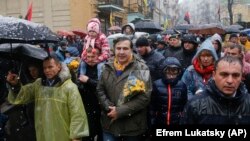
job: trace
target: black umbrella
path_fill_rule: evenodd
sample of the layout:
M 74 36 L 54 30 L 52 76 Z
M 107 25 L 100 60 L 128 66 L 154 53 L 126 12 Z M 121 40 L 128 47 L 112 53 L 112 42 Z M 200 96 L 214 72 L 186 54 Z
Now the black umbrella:
M 194 27 L 194 25 L 190 24 L 180 24 L 176 25 L 172 28 L 183 33 L 188 33 L 188 30 Z
M 25 20 L 12 17 L 6 17 L 0 16 L 0 43 L 35 43 L 55 43 L 59 41 L 59 40 L 56 34 L 52 32 L 49 28 L 44 25 L 32 22 Z
M 23 65 L 26 65 L 32 62 L 35 63 L 42 63 L 42 60 L 46 58 L 48 55 L 48 53 L 41 48 L 33 45 L 27 44 L 1 44 L 0 47 L 0 56 L 1 58 L 5 58 L 11 60 L 11 71 L 18 74 L 20 77 L 20 75 L 22 71 Z
M 0 47 L 0 53 L 1 57 L 5 57 L 16 60 L 23 60 L 27 58 L 32 59 L 42 60 L 46 58 L 48 56 L 47 52 L 43 49 L 39 47 L 33 45 L 27 44 L 1 44 Z
M 161 28 L 160 23 L 154 21 L 148 20 L 142 20 L 136 23 L 135 24 L 135 29 L 136 31 L 147 32 L 151 34 L 156 33 L 162 31 L 162 26 Z
M 161 32 L 161 35 L 166 35 L 179 34 L 177 30 L 173 29 L 166 29 L 166 30 Z

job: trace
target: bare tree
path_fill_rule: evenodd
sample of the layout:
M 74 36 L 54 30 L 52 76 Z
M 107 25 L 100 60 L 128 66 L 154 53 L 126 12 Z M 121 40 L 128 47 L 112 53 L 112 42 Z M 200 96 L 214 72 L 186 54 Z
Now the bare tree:
M 233 14 L 232 7 L 234 3 L 234 0 L 228 0 L 228 10 L 230 21 L 230 25 L 234 24 L 233 23 Z
M 163 3 L 163 5 L 166 10 L 165 12 L 167 17 L 169 21 L 168 21 L 170 25 L 168 26 L 172 26 L 177 25 L 179 18 L 180 20 L 180 15 L 179 11 L 180 9 L 178 5 L 178 0 L 164 0 Z
M 211 13 L 210 9 L 210 5 L 207 1 L 204 6 L 205 6 L 204 9 L 203 13 L 204 12 L 203 14 L 205 15 L 205 20 L 206 22 L 204 23 L 211 23 L 211 17 L 210 13 Z
M 209 2 L 200 0 L 199 3 L 199 9 L 196 9 L 199 11 L 196 13 L 199 18 L 196 20 L 196 22 L 201 23 L 210 23 L 212 22 L 211 15 L 210 6 Z

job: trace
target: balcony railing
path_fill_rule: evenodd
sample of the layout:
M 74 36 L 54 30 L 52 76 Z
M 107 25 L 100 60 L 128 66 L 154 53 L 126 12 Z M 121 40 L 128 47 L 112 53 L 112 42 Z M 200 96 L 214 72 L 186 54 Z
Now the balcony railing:
M 98 8 L 102 11 L 110 11 L 108 12 L 115 11 L 121 11 L 125 10 L 123 8 L 123 1 L 121 0 L 99 0 L 98 3 Z
M 119 7 L 123 7 L 123 0 L 98 0 L 98 5 L 114 5 Z

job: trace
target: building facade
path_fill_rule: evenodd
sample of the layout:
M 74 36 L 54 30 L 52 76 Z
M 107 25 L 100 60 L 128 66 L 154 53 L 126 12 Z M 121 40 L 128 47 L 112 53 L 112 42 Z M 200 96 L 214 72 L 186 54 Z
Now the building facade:
M 235 4 L 233 8 L 234 9 L 233 13 L 234 13 L 233 15 L 233 19 L 234 23 L 238 23 L 242 25 L 242 26 L 246 28 L 250 28 L 250 2 L 247 4 Z
M 33 6 L 32 19 L 31 21 L 44 24 L 51 28 L 54 32 L 61 29 L 68 30 L 77 29 L 81 29 L 86 31 L 86 25 L 89 19 L 96 17 L 100 18 L 102 30 L 105 33 L 109 27 L 114 25 L 121 26 L 137 18 L 144 19 L 144 15 L 146 11 L 146 7 L 144 4 L 143 0 L 0 0 L 0 15 L 4 16 L 21 17 L 25 17 L 29 5 L 32 1 Z
M 32 0 L 18 0 L 0 0 L 0 15 L 6 16 L 19 17 L 25 17 L 28 7 L 28 5 L 32 2 L 33 7 L 32 14 L 32 19 L 31 21 L 44 24 L 51 28 L 54 31 L 61 29 L 69 30 L 77 28 L 84 29 L 88 20 L 92 17 L 96 16 L 94 8 L 93 10 L 94 5 L 93 1 L 89 0 Z
M 232 5 L 233 17 L 233 23 L 235 24 L 237 23 L 241 25 L 245 28 L 250 28 L 250 1 L 248 0 L 235 0 L 233 6 Z M 224 25 L 228 25 L 230 24 L 230 20 L 228 12 L 228 9 L 227 0 L 220 0 L 222 4 L 221 3 L 221 8 L 220 13 L 221 21 L 223 24 Z

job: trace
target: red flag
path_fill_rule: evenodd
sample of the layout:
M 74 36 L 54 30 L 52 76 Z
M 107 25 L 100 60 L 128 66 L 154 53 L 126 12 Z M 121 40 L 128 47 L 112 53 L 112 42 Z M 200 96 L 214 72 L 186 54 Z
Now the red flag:
M 184 18 L 185 21 L 189 24 L 190 24 L 190 16 L 189 12 L 186 12 Z
M 26 13 L 25 20 L 31 21 L 32 15 L 32 9 L 33 5 L 32 7 L 33 3 L 31 2 L 28 8 L 27 15 Z

